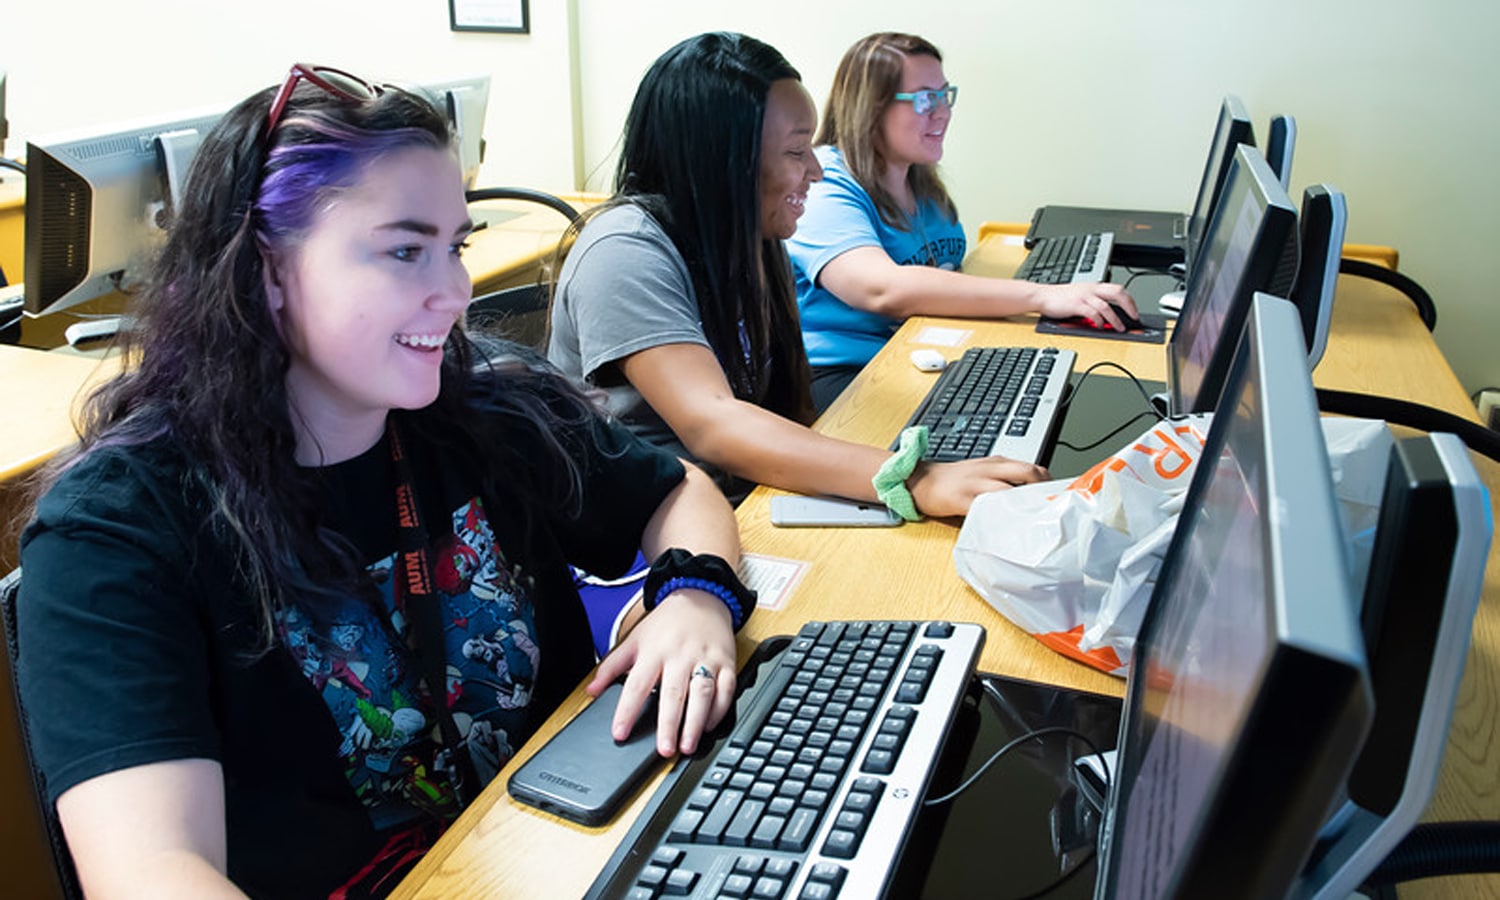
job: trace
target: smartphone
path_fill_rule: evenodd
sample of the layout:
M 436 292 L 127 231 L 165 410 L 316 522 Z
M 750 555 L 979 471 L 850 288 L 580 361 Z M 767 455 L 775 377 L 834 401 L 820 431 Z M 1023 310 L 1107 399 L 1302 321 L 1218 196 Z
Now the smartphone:
M 782 527 L 810 527 L 814 526 L 853 527 L 880 527 L 895 526 L 902 523 L 900 516 L 881 504 L 830 497 L 818 497 L 795 495 L 778 495 L 772 497 L 770 503 L 771 524 Z
M 611 723 L 623 686 L 616 682 L 581 711 L 510 777 L 507 790 L 516 800 L 581 824 L 598 827 L 614 817 L 658 764 L 666 761 L 656 753 L 656 696 L 653 692 L 628 739 L 618 743 L 611 737 Z

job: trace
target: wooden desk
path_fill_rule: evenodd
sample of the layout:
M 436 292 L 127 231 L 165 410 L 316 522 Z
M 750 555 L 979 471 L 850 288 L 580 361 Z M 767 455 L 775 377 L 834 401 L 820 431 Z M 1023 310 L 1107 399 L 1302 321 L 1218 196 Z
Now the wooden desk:
M 737 511 L 745 551 L 812 562 L 784 609 L 756 612 L 740 637 L 741 660 L 762 637 L 793 633 L 807 619 L 902 617 L 980 621 L 988 630 L 982 669 L 1120 696 L 1124 683 L 1051 652 L 998 615 L 958 578 L 950 559 L 958 521 L 929 521 L 893 529 L 775 529 L 768 522 L 768 502 L 775 491 L 759 487 Z M 496 897 L 578 897 L 584 892 L 644 805 L 650 788 L 610 827 L 590 830 L 514 803 L 503 789 L 509 774 L 584 703 L 583 691 L 576 691 L 393 894 L 397 898 Z M 1345 278 L 1340 281 L 1331 339 L 1316 380 L 1320 386 L 1383 392 L 1473 417 L 1467 398 L 1408 301 L 1394 290 L 1369 281 Z M 1500 818 L 1500 764 L 1493 746 L 1500 716 L 1500 550 L 1493 546 L 1462 694 L 1456 708 L 1443 774 L 1430 814 L 1435 819 Z M 971 343 L 1020 344 L 1061 343 L 1064 339 L 1034 333 L 1034 318 L 984 323 L 920 318 L 909 322 L 817 423 L 818 431 L 884 446 L 895 435 L 930 384 L 931 376 L 915 371 L 907 360 L 911 337 L 930 324 L 969 329 Z M 1120 362 L 1142 376 L 1160 378 L 1165 364 L 1162 346 L 1071 338 L 1066 344 L 1080 352 L 1080 367 L 1105 358 Z M 1402 897 L 1500 897 L 1500 878 L 1467 877 L 1412 883 Z M 1011 274 L 1025 250 L 1003 236 L 980 242 L 965 265 L 968 271 L 996 275 Z M 1478 459 L 1493 502 L 1500 496 L 1500 468 Z

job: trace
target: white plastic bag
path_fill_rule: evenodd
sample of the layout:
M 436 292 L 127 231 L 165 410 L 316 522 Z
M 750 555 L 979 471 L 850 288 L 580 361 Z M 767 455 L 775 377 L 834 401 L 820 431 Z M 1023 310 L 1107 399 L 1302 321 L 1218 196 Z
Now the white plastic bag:
M 962 527 L 953 553 L 958 573 L 994 608 L 1052 649 L 1122 678 L 1126 673 L 1135 638 L 1207 434 L 1211 415 L 1159 423 L 1081 477 L 1018 487 L 977 498 Z M 1347 532 L 1356 539 L 1351 559 L 1358 574 L 1368 563 L 1370 536 L 1378 512 L 1391 438 L 1383 421 L 1325 418 L 1324 431 Z

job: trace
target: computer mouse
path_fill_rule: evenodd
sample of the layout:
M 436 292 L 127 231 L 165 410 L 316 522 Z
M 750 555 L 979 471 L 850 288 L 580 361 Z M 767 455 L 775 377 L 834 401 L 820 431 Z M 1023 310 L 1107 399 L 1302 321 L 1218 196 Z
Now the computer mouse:
M 923 372 L 936 372 L 941 371 L 947 366 L 947 360 L 939 351 L 929 348 L 920 348 L 911 352 L 910 357 L 913 366 Z
M 1074 316 L 1064 320 L 1068 324 L 1087 327 L 1097 330 L 1113 331 L 1114 327 L 1106 319 L 1099 317 Z M 1142 321 L 1129 315 L 1121 306 L 1113 303 L 1109 304 L 1124 325 L 1127 331 L 1143 330 L 1146 326 Z

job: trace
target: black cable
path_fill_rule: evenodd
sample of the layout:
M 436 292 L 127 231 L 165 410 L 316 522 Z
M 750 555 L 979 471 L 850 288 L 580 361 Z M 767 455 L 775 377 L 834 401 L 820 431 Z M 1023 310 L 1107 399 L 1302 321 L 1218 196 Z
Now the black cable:
M 1377 419 L 1429 432 L 1450 432 L 1456 434 L 1472 450 L 1500 463 L 1500 433 L 1463 417 L 1424 405 L 1382 396 L 1319 388 L 1315 391 L 1320 411 L 1337 413 L 1364 418 Z
M 1107 762 L 1091 739 L 1080 731 L 1062 726 L 1055 726 L 1032 730 L 1013 739 L 1000 748 L 957 788 L 942 796 L 925 800 L 923 806 L 932 806 L 950 801 L 969 788 L 995 763 L 1006 754 L 1026 741 L 1051 734 L 1064 734 L 1085 744 L 1092 754 L 1100 758 L 1106 793 L 1109 788 L 1113 777 Z M 1097 849 L 1091 848 L 1080 860 L 1049 883 L 1036 891 L 1012 898 L 1012 900 L 1030 900 L 1047 895 L 1073 878 L 1095 858 Z M 997 690 L 989 678 L 980 676 L 980 683 L 987 697 L 999 708 L 1004 706 Z M 1070 759 L 1069 765 L 1075 764 L 1077 759 Z
M 1051 726 L 1032 730 L 1009 741 L 993 754 L 973 773 L 956 788 L 941 796 L 925 800 L 923 805 L 929 807 L 949 802 L 970 788 L 990 767 L 1015 748 L 1029 740 L 1052 734 L 1063 734 L 1077 739 L 1086 745 L 1094 755 L 1101 755 L 1096 745 L 1082 732 L 1062 726 Z M 1106 767 L 1106 789 L 1109 781 L 1109 774 Z M 985 686 L 987 691 L 992 689 L 986 681 Z
M 1089 443 L 1079 446 L 1059 438 L 1057 445 L 1076 452 L 1085 452 L 1101 445 L 1110 440 L 1145 416 L 1150 415 L 1160 422 L 1169 418 L 1160 412 L 1152 401 L 1149 393 L 1137 377 L 1127 369 L 1113 361 L 1101 361 L 1090 366 L 1081 373 L 1066 401 L 1060 405 L 1060 412 L 1064 413 L 1081 391 L 1091 374 L 1099 368 L 1106 367 L 1117 369 L 1130 380 L 1147 403 L 1147 410 L 1139 412 L 1101 437 Z
M 26 173 L 26 169 L 25 165 L 15 160 L 6 157 L 0 156 L 0 167 L 9 168 L 24 174 Z
M 1392 884 L 1424 878 L 1500 871 L 1500 822 L 1485 821 L 1426 822 L 1417 826 L 1400 842 L 1374 871 L 1366 883 L 1373 886 Z

